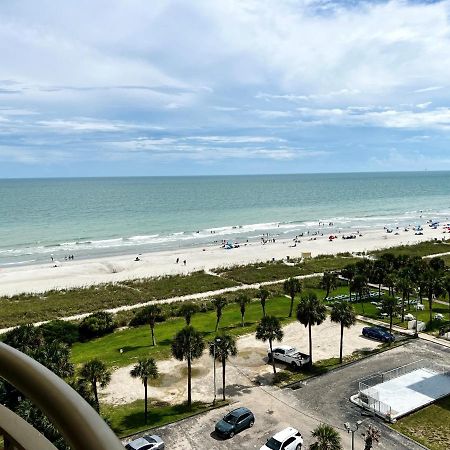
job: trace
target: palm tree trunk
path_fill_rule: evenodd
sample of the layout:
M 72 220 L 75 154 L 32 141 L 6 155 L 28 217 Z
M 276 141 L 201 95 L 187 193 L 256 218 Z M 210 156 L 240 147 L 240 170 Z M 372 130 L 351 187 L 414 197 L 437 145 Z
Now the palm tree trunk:
M 145 409 L 144 418 L 145 424 L 147 424 L 148 406 L 147 386 L 147 378 L 144 378 L 144 382 L 145 400 Z
M 241 313 L 241 319 L 242 327 L 244 327 L 244 313 Z
M 330 285 L 327 285 L 326 296 L 327 298 L 329 296 L 330 290 Z
M 381 283 L 379 283 L 378 294 L 378 300 L 380 300 L 381 296 Z
M 429 305 L 429 319 L 431 325 L 432 319 L 432 291 L 429 291 L 428 299 Z
M 222 361 L 222 376 L 223 394 L 223 401 L 225 401 L 225 393 L 226 375 L 226 360 L 223 356 Z
M 264 304 L 262 303 L 263 318 L 264 317 L 266 316 L 265 307 L 265 302 Z
M 343 323 L 341 323 L 341 327 L 340 342 L 340 364 L 342 364 L 343 352 L 343 337 L 344 327 Z
M 275 361 L 273 357 L 272 344 L 272 339 L 269 339 L 270 352 L 272 356 L 271 357 L 273 369 L 274 374 L 276 374 L 276 372 Z
M 291 296 L 290 309 L 289 313 L 289 317 L 292 317 L 293 307 L 294 300 L 294 296 Z
M 313 363 L 312 346 L 312 338 L 311 325 L 310 322 L 308 327 L 309 329 L 309 346 L 310 362 L 311 367 Z
M 402 296 L 401 314 L 401 321 L 404 322 L 405 305 L 405 295 Z
M 191 359 L 187 357 L 188 373 L 188 408 L 191 408 L 192 401 L 191 396 Z
M 154 329 L 154 327 L 150 325 L 151 330 L 152 344 L 154 347 L 155 345 Z
M 92 386 L 95 400 L 96 408 L 97 412 L 99 412 L 99 403 L 97 387 L 96 381 L 95 379 L 92 383 Z
M 216 326 L 215 327 L 215 332 L 217 332 L 219 325 L 219 324 L 221 318 L 221 314 L 217 314 Z

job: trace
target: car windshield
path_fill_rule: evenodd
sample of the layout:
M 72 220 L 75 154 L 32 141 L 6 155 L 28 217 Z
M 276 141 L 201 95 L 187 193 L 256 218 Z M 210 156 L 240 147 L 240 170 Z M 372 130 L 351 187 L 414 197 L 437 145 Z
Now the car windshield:
M 226 415 L 223 420 L 228 423 L 231 424 L 235 424 L 237 421 L 238 417 L 230 413 L 231 414 Z
M 269 439 L 266 444 L 267 447 L 273 450 L 279 450 L 281 447 L 282 443 L 272 437 L 272 438 Z

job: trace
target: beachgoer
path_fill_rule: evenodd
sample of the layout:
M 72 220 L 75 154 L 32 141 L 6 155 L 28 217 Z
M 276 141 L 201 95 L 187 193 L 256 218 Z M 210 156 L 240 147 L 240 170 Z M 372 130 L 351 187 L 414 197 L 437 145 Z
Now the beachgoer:
M 176 260 L 176 264 L 180 263 L 179 262 L 179 257 L 177 257 Z
M 186 266 L 186 260 L 183 261 L 184 266 Z
M 140 261 L 140 260 L 139 256 L 136 256 L 135 261 Z

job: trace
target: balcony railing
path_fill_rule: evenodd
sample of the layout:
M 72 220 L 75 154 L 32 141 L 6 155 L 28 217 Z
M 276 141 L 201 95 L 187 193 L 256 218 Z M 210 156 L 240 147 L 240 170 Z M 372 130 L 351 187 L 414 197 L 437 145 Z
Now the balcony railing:
M 73 450 L 124 450 L 123 446 L 113 432 L 90 405 L 76 392 L 61 379 L 52 372 L 28 356 L 5 344 L 0 342 L 0 376 L 19 390 L 46 414 Z M 6 408 L 0 405 L 0 436 L 3 435 L 5 450 L 55 450 L 54 446 L 25 421 Z

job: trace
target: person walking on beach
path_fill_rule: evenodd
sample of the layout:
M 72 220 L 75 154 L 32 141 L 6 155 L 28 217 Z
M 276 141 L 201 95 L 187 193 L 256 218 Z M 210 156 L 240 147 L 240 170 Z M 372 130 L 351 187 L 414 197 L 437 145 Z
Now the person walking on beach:
M 184 266 L 186 266 L 186 260 L 183 261 Z
M 180 263 L 179 262 L 179 257 L 177 257 L 176 260 L 176 264 Z

